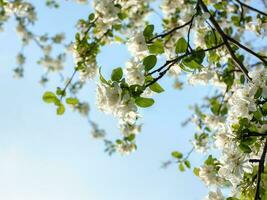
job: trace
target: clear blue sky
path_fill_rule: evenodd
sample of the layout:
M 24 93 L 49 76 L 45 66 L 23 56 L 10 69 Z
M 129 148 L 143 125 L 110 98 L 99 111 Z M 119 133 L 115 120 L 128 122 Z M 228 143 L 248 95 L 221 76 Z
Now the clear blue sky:
M 22 80 L 16 80 L 12 78 L 12 70 L 16 64 L 15 59 L 16 53 L 20 49 L 19 42 L 14 30 L 14 25 L 12 21 L 5 26 L 6 31 L 0 34 L 0 89 L 1 93 L 0 106 L 0 199 L 9 200 L 126 200 L 200 200 L 208 193 L 204 186 L 191 171 L 184 173 L 178 171 L 177 166 L 173 166 L 165 170 L 160 168 L 161 162 L 168 159 L 171 151 L 177 149 L 185 152 L 191 149 L 189 141 L 192 137 L 194 132 L 193 128 L 181 128 L 180 124 L 190 113 L 187 106 L 200 100 L 208 91 L 207 89 L 189 87 L 182 91 L 176 91 L 171 88 L 172 80 L 163 80 L 162 84 L 165 88 L 166 92 L 155 97 L 156 101 L 155 106 L 142 112 L 144 116 L 143 120 L 145 124 L 142 133 L 137 137 L 138 151 L 130 156 L 115 155 L 110 157 L 103 152 L 104 147 L 102 143 L 90 138 L 90 129 L 85 120 L 81 119 L 79 115 L 68 110 L 62 118 L 55 115 L 54 107 L 42 103 L 41 96 L 45 90 L 54 90 L 58 84 L 59 76 L 53 75 L 53 81 L 48 84 L 46 88 L 41 87 L 38 82 L 43 71 L 40 66 L 35 63 L 40 54 L 39 48 L 33 44 L 25 50 L 29 58 L 26 65 L 25 76 Z M 59 10 L 50 10 L 43 7 L 43 0 L 36 0 L 35 3 L 38 7 L 38 16 L 39 20 L 34 29 L 40 33 L 48 30 L 52 33 L 67 31 L 67 38 L 72 39 L 75 33 L 74 24 L 81 17 L 86 17 L 90 7 L 64 1 Z M 111 117 L 98 112 L 94 107 L 94 84 L 89 84 L 82 94 L 82 98 L 90 100 L 92 108 L 91 118 L 99 122 L 107 131 L 110 137 L 115 138 L 119 136 L 115 120 Z M 129 56 L 123 47 L 114 46 L 110 48 L 105 48 L 98 59 L 107 74 L 112 67 L 122 66 Z M 203 157 L 195 153 L 192 157 L 193 164 L 199 164 Z M 69 59 L 66 65 L 65 75 L 70 75 L 73 65 Z

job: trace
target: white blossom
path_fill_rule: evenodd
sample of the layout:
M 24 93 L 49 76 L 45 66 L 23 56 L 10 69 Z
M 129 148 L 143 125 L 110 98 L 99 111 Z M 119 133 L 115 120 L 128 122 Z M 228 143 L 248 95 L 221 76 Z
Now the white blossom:
M 132 143 L 122 142 L 123 143 L 116 144 L 116 150 L 123 155 L 128 155 L 135 151 L 136 149 L 136 145 Z
M 225 199 L 222 193 L 218 188 L 216 191 L 210 191 L 208 195 L 204 200 L 225 200 Z
M 223 164 L 222 165 L 218 172 L 221 177 L 224 178 L 232 183 L 234 189 L 238 185 L 243 177 L 244 172 L 251 173 L 253 168 L 246 155 L 238 149 L 238 148 L 233 142 L 232 145 L 228 145 L 223 151 L 223 154 L 219 161 Z
M 94 0 L 93 2 L 93 6 L 94 8 L 97 12 L 99 16 L 102 20 L 103 22 L 107 24 L 108 23 L 113 23 L 117 21 L 118 19 L 118 14 L 120 10 L 118 7 L 115 7 L 114 2 L 111 0 Z
M 207 85 L 210 80 L 212 80 L 212 79 L 215 75 L 215 73 L 209 69 L 207 68 L 205 68 L 200 71 L 200 72 L 195 74 L 191 74 L 188 79 L 189 84 L 194 85 L 199 84 L 203 85 Z
M 101 83 L 99 83 L 97 89 L 97 105 L 100 110 L 106 113 L 111 114 L 118 118 L 121 123 L 125 123 L 134 124 L 137 119 L 138 119 L 139 115 L 137 112 L 137 108 L 133 100 L 129 95 L 125 94 L 122 97 L 122 91 L 118 84 L 114 84 L 113 86 L 109 86 L 105 84 Z
M 204 165 L 204 166 L 200 168 L 199 172 L 199 176 L 202 181 L 208 186 L 215 185 L 220 185 L 223 181 L 223 179 L 222 178 L 218 176 L 216 169 L 213 165 Z
M 145 78 L 144 73 L 144 67 L 142 63 L 132 60 L 126 63 L 125 73 L 126 77 L 126 82 L 130 85 L 136 85 L 134 84 L 143 85 L 144 83 Z
M 143 32 L 138 32 L 130 39 L 127 45 L 129 50 L 132 54 L 135 58 L 135 56 L 140 58 L 144 57 L 147 53 L 148 50 Z

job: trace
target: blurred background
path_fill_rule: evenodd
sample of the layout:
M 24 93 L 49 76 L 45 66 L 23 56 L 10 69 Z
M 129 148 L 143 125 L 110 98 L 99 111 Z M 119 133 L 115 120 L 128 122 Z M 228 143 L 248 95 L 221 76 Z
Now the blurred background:
M 14 21 L 10 20 L 5 27 L 5 31 L 0 33 L 0 155 L 0 199 L 7 200 L 135 200 L 178 200 L 198 200 L 203 198 L 208 192 L 198 178 L 194 176 L 192 170 L 183 173 L 178 170 L 178 166 L 174 165 L 166 169 L 161 169 L 162 162 L 171 158 L 170 154 L 174 149 L 185 153 L 191 150 L 190 138 L 193 139 L 194 127 L 181 128 L 181 124 L 191 113 L 188 106 L 200 101 L 211 90 L 206 87 L 194 87 L 186 86 L 183 91 L 172 89 L 173 80 L 166 78 L 160 82 L 167 92 L 155 96 L 156 102 L 154 106 L 142 112 L 144 126 L 141 134 L 137 138 L 138 150 L 130 156 L 123 156 L 116 154 L 109 156 L 104 152 L 104 146 L 102 142 L 92 139 L 90 133 L 90 127 L 85 119 L 68 109 L 63 116 L 56 116 L 54 106 L 43 103 L 42 98 L 43 92 L 47 90 L 54 91 L 56 87 L 63 85 L 58 74 L 52 75 L 48 84 L 44 87 L 39 84 L 40 77 L 44 70 L 36 62 L 42 53 L 34 43 L 24 50 L 27 58 L 24 78 L 17 80 L 13 78 L 13 70 L 16 64 L 16 55 L 22 46 L 16 34 Z M 81 5 L 64 1 L 58 10 L 46 8 L 43 0 L 35 0 L 31 2 L 37 7 L 38 21 L 32 29 L 38 33 L 48 32 L 52 34 L 65 31 L 67 40 L 71 41 L 76 33 L 75 25 L 78 19 L 87 17 L 91 10 L 90 5 Z M 87 83 L 80 96 L 91 103 L 90 117 L 106 130 L 109 139 L 115 139 L 121 137 L 114 117 L 101 114 L 95 107 L 95 83 Z M 114 67 L 123 66 L 130 56 L 125 47 L 114 44 L 103 49 L 98 59 L 100 64 L 103 68 L 103 73 L 108 75 Z M 70 76 L 74 67 L 71 54 L 65 65 L 64 76 Z M 204 159 L 203 155 L 193 154 L 190 159 L 193 166 L 199 166 Z M 158 19 L 156 15 L 150 17 L 155 24 Z

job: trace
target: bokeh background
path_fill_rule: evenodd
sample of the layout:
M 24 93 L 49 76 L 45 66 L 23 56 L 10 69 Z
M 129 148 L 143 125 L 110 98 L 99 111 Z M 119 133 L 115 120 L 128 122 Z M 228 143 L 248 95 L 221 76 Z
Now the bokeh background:
M 45 90 L 55 90 L 56 86 L 63 86 L 57 74 L 52 75 L 46 87 L 42 87 L 38 82 L 44 69 L 35 62 L 43 54 L 34 43 L 24 50 L 28 58 L 25 70 L 25 77 L 19 81 L 13 78 L 13 69 L 16 65 L 15 55 L 22 48 L 15 31 L 15 23 L 13 19 L 5 26 L 5 32 L 0 33 L 0 173 L 0 199 L 7 200 L 126 200 L 181 200 L 200 200 L 207 194 L 207 190 L 198 178 L 194 176 L 192 171 L 179 172 L 178 166 L 173 165 L 167 169 L 161 169 L 161 163 L 171 157 L 170 153 L 175 149 L 185 153 L 191 149 L 190 141 L 193 137 L 194 127 L 181 128 L 181 124 L 191 113 L 188 106 L 200 101 L 204 96 L 210 92 L 210 88 L 188 86 L 182 91 L 174 90 L 172 86 L 173 80 L 166 78 L 160 82 L 167 91 L 155 96 L 156 104 L 152 107 L 142 111 L 144 124 L 142 133 L 137 137 L 138 151 L 129 156 L 123 156 L 116 154 L 110 157 L 104 151 L 104 146 L 102 142 L 92 139 L 90 135 L 90 127 L 85 119 L 68 109 L 63 117 L 56 116 L 54 107 L 43 103 L 42 95 Z M 38 13 L 38 21 L 32 29 L 38 33 L 48 32 L 52 33 L 65 32 L 68 41 L 73 39 L 76 31 L 75 24 L 78 19 L 85 18 L 91 10 L 90 5 L 85 6 L 63 1 L 59 10 L 45 8 L 43 0 L 34 0 Z M 95 83 L 91 82 L 85 87 L 80 96 L 91 103 L 90 117 L 99 123 L 101 127 L 106 129 L 109 139 L 117 139 L 120 134 L 114 119 L 97 111 L 95 107 Z M 108 76 L 113 67 L 123 66 L 130 56 L 125 47 L 114 44 L 104 48 L 98 59 L 104 73 Z M 73 63 L 71 55 L 65 64 L 64 76 L 70 76 L 73 69 Z M 204 156 L 194 153 L 191 157 L 192 165 L 197 166 L 203 162 Z M 155 24 L 159 23 L 159 18 L 152 14 L 151 19 Z

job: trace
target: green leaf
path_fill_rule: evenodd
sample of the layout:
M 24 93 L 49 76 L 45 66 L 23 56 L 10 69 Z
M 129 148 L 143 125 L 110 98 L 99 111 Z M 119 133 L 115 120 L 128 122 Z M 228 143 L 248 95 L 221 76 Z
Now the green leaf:
M 205 162 L 206 165 L 214 165 L 214 164 L 216 160 L 216 159 L 211 156 L 213 155 L 209 155 Z
M 194 168 L 194 170 L 193 171 L 196 176 L 199 176 L 199 173 L 200 169 L 198 168 Z
M 257 111 L 253 112 L 253 116 L 259 121 L 262 119 L 263 115 L 261 111 L 259 110 L 261 109 L 257 109 Z
M 122 140 L 118 139 L 116 141 L 117 144 L 122 144 L 123 143 Z
M 135 101 L 136 105 L 139 105 L 137 106 L 142 107 L 144 108 L 152 106 L 154 104 L 154 100 L 151 98 L 138 97 L 138 99 L 137 97 Z
M 108 81 L 105 79 L 101 72 L 101 66 L 99 69 L 99 77 L 101 82 L 105 84 L 109 85 Z
M 225 200 L 240 200 L 237 198 L 233 197 L 229 197 Z
M 156 55 L 164 53 L 164 48 L 163 44 L 161 40 L 156 40 L 154 43 L 148 46 L 149 52 L 152 54 L 158 54 Z
M 88 18 L 89 18 L 90 21 L 93 21 L 95 18 L 95 14 L 93 13 L 91 13 Z
M 153 35 L 154 28 L 154 25 L 150 25 L 152 24 L 148 25 L 147 25 L 144 30 L 143 33 L 143 34 L 147 40 L 149 38 Z
M 190 72 L 189 73 L 191 72 L 192 74 L 193 71 L 187 67 L 184 63 L 182 63 L 179 65 L 182 70 L 186 72 Z
M 250 147 L 246 144 L 241 142 L 239 146 L 240 150 L 241 150 L 245 153 L 251 153 L 252 151 Z
M 127 135 L 126 140 L 127 140 L 131 142 L 135 140 L 135 134 L 132 134 L 128 136 Z
M 233 23 L 235 26 L 239 26 L 240 24 L 240 16 L 232 16 L 231 19 Z
M 185 168 L 183 164 L 181 163 L 180 162 L 179 167 L 180 171 L 183 172 L 185 171 Z
M 126 17 L 127 19 L 127 14 L 125 13 L 119 13 L 118 15 L 119 19 L 124 20 Z
M 139 97 L 143 92 L 143 87 L 139 85 L 131 85 L 130 88 L 129 87 L 131 93 L 133 97 Z
M 212 47 L 212 45 L 213 47 L 215 43 L 216 45 L 216 41 L 218 45 L 219 44 L 221 43 L 221 38 L 218 34 L 218 33 L 213 31 L 209 31 L 202 34 L 207 34 L 204 36 L 205 42 L 208 48 Z
M 70 97 L 66 99 L 66 103 L 71 105 L 75 105 L 79 103 L 79 100 L 76 98 L 74 98 Z
M 246 76 L 242 75 L 240 77 L 240 83 L 243 84 L 245 83 L 245 77 Z
M 177 41 L 175 51 L 178 55 L 178 53 L 182 53 L 186 52 L 188 46 L 187 41 L 183 38 L 181 38 Z
M 46 92 L 45 92 L 42 98 L 43 98 L 43 102 L 44 101 L 47 103 L 53 103 L 57 100 L 57 96 L 52 92 L 48 91 Z
M 111 78 L 112 81 L 120 81 L 123 76 L 123 71 L 121 67 L 120 67 L 118 68 L 117 68 L 112 71 Z
M 190 161 L 186 160 L 185 160 L 184 164 L 185 164 L 187 168 L 191 168 L 191 164 Z
M 267 113 L 267 102 L 265 103 L 264 103 L 262 107 L 263 109 L 264 114 L 266 111 Z
M 207 54 L 203 51 L 201 51 L 202 49 L 201 48 L 197 48 L 197 51 L 192 53 L 191 58 L 192 59 L 198 63 L 198 64 L 202 64 L 206 55 Z
M 63 98 L 66 94 L 66 91 L 61 89 L 60 87 L 57 87 L 56 94 L 59 96 L 63 96 Z
M 124 41 L 121 37 L 117 36 L 114 36 L 114 41 L 116 41 L 122 43 Z
M 165 91 L 164 90 L 158 83 L 155 83 L 149 86 L 149 88 L 153 91 L 157 93 L 161 93 Z
M 146 57 L 143 59 L 143 64 L 145 68 L 145 71 L 149 71 L 150 70 L 156 65 L 157 61 L 157 57 L 154 55 L 150 55 Z
M 258 88 L 258 90 L 257 90 L 255 95 L 254 96 L 255 99 L 258 99 L 262 94 L 262 90 L 263 92 L 262 88 Z
M 210 99 L 210 108 L 213 113 L 213 114 L 218 115 L 219 113 L 219 111 L 221 107 L 221 103 L 217 101 L 217 100 L 213 98 L 214 99 Z
M 181 159 L 183 156 L 183 154 L 177 151 L 173 151 L 175 152 L 171 152 L 173 153 L 171 154 L 174 158 Z
M 60 104 L 57 109 L 57 115 L 63 115 L 65 111 L 65 106 L 62 104 Z
M 182 63 L 186 66 L 191 69 L 195 69 L 193 70 L 198 69 L 204 68 L 203 67 L 203 66 L 195 61 L 196 60 L 190 60 L 184 59 Z

